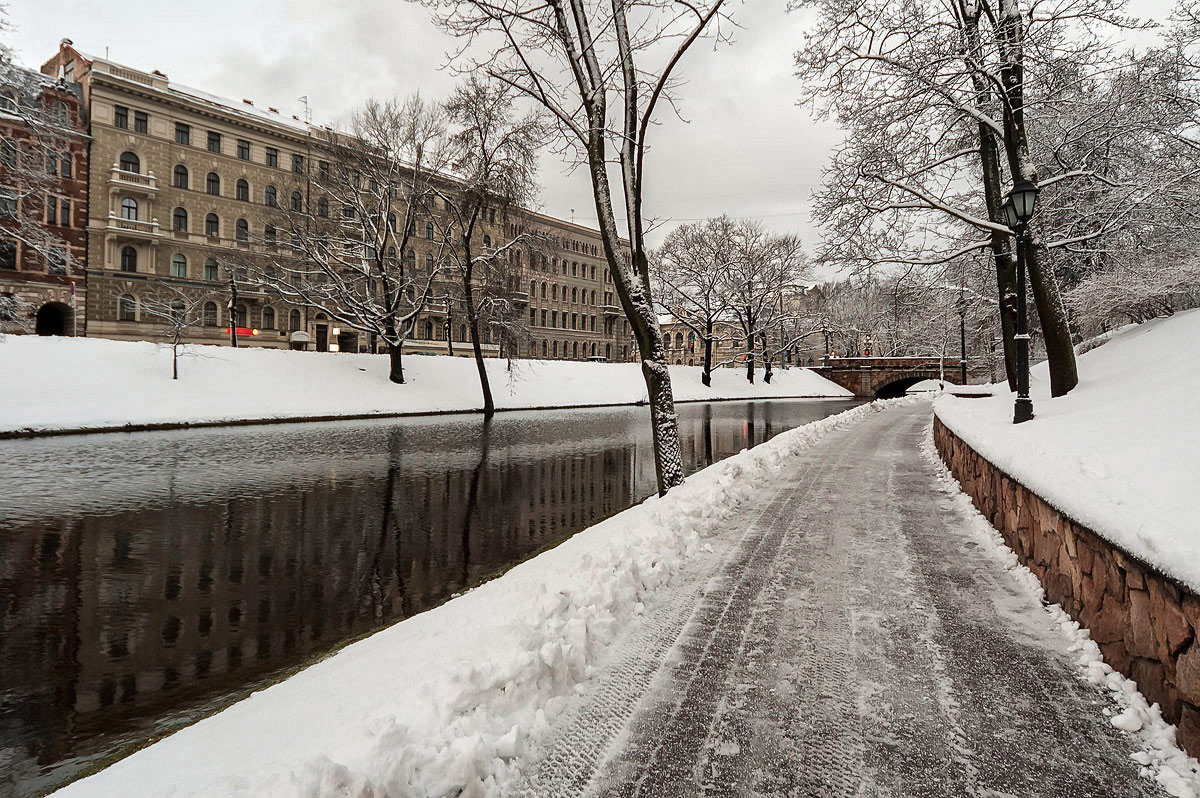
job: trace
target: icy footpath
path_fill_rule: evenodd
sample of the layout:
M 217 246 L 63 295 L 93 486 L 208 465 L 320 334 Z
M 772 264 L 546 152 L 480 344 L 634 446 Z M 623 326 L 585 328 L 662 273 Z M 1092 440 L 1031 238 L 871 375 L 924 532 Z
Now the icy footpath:
M 827 435 L 891 404 L 922 400 L 901 399 L 865 405 L 787 432 L 691 476 L 684 485 L 608 519 L 500 577 L 440 607 L 404 621 L 348 647 L 312 667 L 54 794 L 61 796 L 127 796 L 131 784 L 144 796 L 271 796 L 275 798 L 495 795 L 513 780 L 546 737 L 551 724 L 583 687 L 615 638 L 655 602 L 665 600 L 671 579 L 756 489 L 764 478 Z

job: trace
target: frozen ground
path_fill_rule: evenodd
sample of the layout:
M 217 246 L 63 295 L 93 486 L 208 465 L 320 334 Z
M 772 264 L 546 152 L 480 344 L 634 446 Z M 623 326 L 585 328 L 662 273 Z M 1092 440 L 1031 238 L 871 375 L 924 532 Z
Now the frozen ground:
M 1032 394 L 1036 418 L 1022 425 L 1012 425 L 1013 397 L 1002 385 L 992 398 L 970 399 L 940 398 L 934 409 L 947 426 L 988 459 L 1070 517 L 1163 572 L 1200 591 L 1200 459 L 1200 421 L 1194 405 L 1200 393 L 1200 310 L 1195 310 L 1121 329 L 1102 345 L 1079 356 L 1080 386 L 1062 398 L 1050 399 L 1046 364 L 1033 367 Z
M 1195 763 L 1173 747 L 1171 731 L 1126 681 L 1103 665 L 1093 644 L 1056 608 L 1043 608 L 1035 578 L 1020 566 L 932 457 L 921 453 L 928 431 L 928 405 L 887 410 L 831 434 L 761 483 L 754 499 L 711 545 L 719 554 L 672 587 L 672 602 L 654 608 L 555 730 L 547 752 L 516 792 L 540 798 L 575 796 L 1010 796 L 1195 796 Z
M 188 355 L 180 360 L 180 380 L 171 380 L 171 351 L 154 343 L 26 336 L 0 336 L 0 373 L 23 375 L 21 392 L 9 392 L 0 408 L 0 432 L 111 427 L 138 425 L 355 415 L 445 412 L 480 409 L 482 402 L 473 359 L 413 355 L 405 358 L 406 385 L 388 382 L 388 358 L 380 355 L 337 354 L 207 346 L 187 347 Z M 513 361 L 517 367 L 510 373 L 504 360 L 487 362 L 497 408 L 508 409 L 631 404 L 645 401 L 646 392 L 639 365 L 553 361 Z M 807 369 L 778 370 L 771 384 L 748 384 L 740 370 L 717 369 L 710 389 L 701 384 L 699 367 L 671 366 L 676 400 L 692 400 L 851 395 L 845 389 Z

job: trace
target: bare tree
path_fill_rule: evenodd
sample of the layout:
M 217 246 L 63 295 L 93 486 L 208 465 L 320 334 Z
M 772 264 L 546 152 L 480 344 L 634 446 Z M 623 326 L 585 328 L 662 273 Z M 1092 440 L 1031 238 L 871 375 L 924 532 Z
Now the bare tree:
M 35 305 L 22 299 L 14 294 L 3 291 L 0 295 L 0 336 L 7 333 L 22 334 L 31 332 L 33 328 L 33 319 L 36 309 Z
M 504 226 L 511 208 L 531 206 L 537 194 L 536 174 L 539 151 L 549 133 L 545 118 L 536 112 L 518 116 L 513 109 L 513 90 L 507 84 L 470 77 L 458 86 L 445 105 L 446 115 L 455 129 L 450 138 L 449 161 L 455 180 L 453 187 L 440 194 L 447 212 L 440 225 L 445 239 L 454 243 L 447 250 L 448 259 L 455 274 L 467 320 L 483 398 L 483 415 L 492 417 L 495 407 L 482 350 L 483 330 L 511 344 L 527 336 L 523 310 L 514 301 L 520 275 L 515 256 L 532 239 L 525 231 L 500 241 L 481 241 L 480 228 L 493 223 L 498 209 Z
M 674 317 L 694 333 L 703 347 L 701 379 L 705 386 L 711 386 L 714 345 L 720 343 L 729 313 L 729 300 L 726 283 L 726 270 L 735 256 L 732 249 L 736 224 L 728 215 L 700 222 L 681 225 L 670 233 L 651 259 L 651 269 L 658 301 L 668 309 Z
M 192 329 L 204 325 L 204 306 L 214 298 L 208 293 L 199 294 L 186 292 L 160 283 L 156 292 L 143 297 L 142 306 L 143 316 L 159 323 L 161 338 L 172 351 L 172 380 L 178 380 L 178 365 L 181 345 Z
M 388 344 L 391 382 L 403 383 L 402 344 L 412 336 L 419 314 L 434 301 L 446 301 L 446 291 L 441 282 L 452 242 L 434 235 L 439 191 L 447 165 L 447 137 L 441 108 L 415 95 L 405 100 L 371 101 L 353 115 L 348 133 L 327 132 L 316 148 L 320 163 L 310 165 L 287 197 L 280 197 L 268 218 L 260 240 L 264 254 L 253 271 L 253 281 L 292 303 L 318 308 L 343 325 L 372 335 Z
M 690 3 L 677 0 L 651 0 L 635 4 L 620 0 L 424 0 L 433 10 L 441 27 L 464 42 L 458 65 L 465 71 L 488 74 L 544 107 L 557 123 L 561 144 L 586 163 L 592 186 L 602 242 L 613 284 L 638 345 L 649 399 L 659 493 L 683 482 L 684 475 L 677 420 L 664 342 L 651 289 L 643 207 L 648 133 L 662 102 L 670 103 L 676 71 L 686 52 L 704 36 L 724 40 L 723 0 Z M 623 195 L 626 241 L 620 235 L 610 168 L 610 150 L 615 150 L 620 169 L 619 192 Z

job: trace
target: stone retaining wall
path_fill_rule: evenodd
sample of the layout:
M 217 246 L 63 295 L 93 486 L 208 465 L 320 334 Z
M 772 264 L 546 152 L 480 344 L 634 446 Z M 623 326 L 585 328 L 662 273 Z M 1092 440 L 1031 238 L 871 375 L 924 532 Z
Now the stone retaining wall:
M 1056 603 L 1088 630 L 1110 666 L 1133 679 L 1149 701 L 1159 703 L 1166 720 L 1179 726 L 1178 743 L 1194 756 L 1200 756 L 1200 601 L 1189 589 L 1152 569 L 1067 517 L 974 451 L 934 416 L 934 442 L 941 457 L 981 513 L 992 523 L 1019 558 L 1041 581 L 1049 600 Z

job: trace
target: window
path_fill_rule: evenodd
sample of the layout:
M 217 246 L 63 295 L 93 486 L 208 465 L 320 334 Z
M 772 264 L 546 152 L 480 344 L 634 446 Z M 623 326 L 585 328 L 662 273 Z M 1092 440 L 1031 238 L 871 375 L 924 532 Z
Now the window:
M 542 299 L 546 299 L 547 285 L 544 281 L 543 283 L 542 281 L 540 289 L 540 295 Z
M 121 218 L 123 219 L 136 221 L 138 218 L 138 205 L 135 199 L 126 197 L 121 202 Z
M 214 172 L 207 173 L 206 182 L 206 192 L 211 195 L 220 195 L 220 178 L 218 174 Z
M 219 237 L 219 217 L 213 213 L 206 214 L 205 223 L 205 234 L 210 237 Z
M 144 134 L 148 133 L 148 113 L 140 111 L 135 111 L 134 116 L 134 131 L 138 133 Z
M 132 152 L 127 151 L 122 153 L 119 159 L 119 168 L 123 171 L 134 173 L 140 173 L 140 160 L 136 154 Z
M 275 329 L 275 312 L 273 308 L 265 307 L 262 311 L 262 319 L 261 324 L 262 328 L 270 330 Z
M 189 173 L 186 166 L 179 164 L 174 167 L 173 172 L 173 187 L 185 189 L 189 188 Z
M 115 104 L 114 109 L 113 125 L 118 128 L 127 129 L 128 127 L 128 108 L 124 106 L 116 105 Z
M 207 148 L 209 152 L 220 153 L 222 140 L 221 133 L 209 131 L 207 135 Z
M 388 247 L 385 258 L 387 267 L 394 269 L 397 265 L 397 255 L 395 247 Z
M 573 303 L 577 302 L 577 288 L 572 286 L 571 293 L 571 302 Z
M 299 311 L 300 310 L 292 309 L 289 315 L 289 328 L 294 331 L 301 329 L 301 315 Z
M 118 317 L 120 321 L 136 321 L 136 300 L 132 295 L 126 294 L 120 297 L 118 304 Z
M 57 226 L 58 221 L 57 214 L 58 203 L 56 196 L 48 195 L 46 202 L 46 225 Z
M 188 212 L 183 207 L 176 207 L 173 212 L 173 230 L 180 232 L 187 232 L 188 228 Z
M 302 155 L 296 154 L 292 154 L 292 171 L 295 173 L 303 173 L 304 169 L 304 159 Z
M 12 91 L 5 91 L 0 94 L 0 109 L 9 110 L 17 110 L 17 103 L 15 93 Z
M 324 197 L 318 198 L 317 209 L 317 213 L 318 217 L 324 218 L 328 217 L 329 213 L 328 200 Z
M 483 237 L 483 242 L 485 247 L 491 247 L 491 240 L 490 235 L 486 234 Z
M 299 191 L 295 191 L 291 193 L 290 202 L 290 207 L 292 212 L 301 212 L 303 208 L 303 198 Z
M 73 156 L 68 152 L 61 153 L 60 162 L 60 175 L 65 178 L 71 178 L 73 175 Z
M 540 312 L 540 326 L 545 327 L 547 326 L 547 312 L 544 308 Z
M 342 210 L 342 217 L 348 219 L 353 219 L 355 216 L 355 210 L 353 206 L 349 205 L 343 205 Z
M 61 205 L 60 224 L 65 227 L 71 227 L 70 200 L 63 198 L 61 201 Z
M 273 167 L 278 167 L 278 149 L 268 147 L 265 151 L 266 165 Z
M 264 195 L 264 201 L 267 206 L 273 208 L 278 207 L 277 198 L 277 191 L 275 187 L 271 185 L 268 185 L 265 190 Z
M 238 179 L 238 180 L 235 186 L 235 195 L 237 200 L 249 202 L 250 197 L 250 190 L 248 182 L 244 179 Z
M 212 327 L 216 327 L 218 322 L 217 318 L 218 314 L 216 302 L 206 302 L 203 308 L 203 315 L 202 322 L 204 326 Z
M 266 243 L 271 246 L 275 246 L 277 239 L 277 234 L 275 226 L 271 224 L 266 224 L 264 230 L 264 239 Z
M 235 237 L 237 241 L 244 243 L 249 241 L 249 233 L 247 220 L 243 219 L 238 219 L 235 223 Z
M 552 299 L 557 301 L 558 297 L 558 285 L 554 283 L 551 287 Z
M 434 240 L 434 226 L 431 221 L 426 223 L 425 228 L 425 235 L 426 239 L 430 240 Z
M 183 123 L 175 123 L 175 131 L 174 136 L 176 144 L 185 145 L 190 145 L 190 126 Z
M 590 304 L 594 306 L 596 303 L 596 293 L 593 289 L 593 291 L 591 291 L 590 300 Z
M 424 264 L 427 271 L 431 273 L 434 268 L 434 258 L 431 253 L 427 253 L 425 256 Z
M 387 224 L 388 228 L 391 232 L 395 233 L 397 229 L 397 216 L 393 213 L 389 212 L 387 216 Z
M 204 279 L 208 281 L 217 281 L 219 278 L 219 272 L 216 260 L 212 258 L 207 258 L 204 264 Z
M 0 241 L 0 268 L 12 270 L 16 268 L 16 261 L 17 247 L 14 241 L 5 239 Z
M 171 276 L 179 278 L 187 278 L 187 261 L 185 256 L 181 254 L 176 254 L 172 257 L 171 268 Z
M 242 304 L 239 304 L 235 306 L 234 310 L 236 326 L 245 328 L 248 327 L 248 313 L 246 305 Z
M 122 248 L 120 256 L 120 270 L 126 272 L 137 272 L 137 252 L 135 248 L 131 246 L 126 246 Z
M 238 158 L 244 160 L 250 160 L 250 142 L 248 141 L 239 139 L 236 143 L 236 153 Z
M 18 147 L 14 141 L 6 139 L 0 145 L 0 163 L 10 168 L 16 168 L 18 152 Z
M 325 161 L 320 161 L 318 167 L 319 172 L 319 176 L 321 180 L 328 180 L 329 176 L 329 163 Z
M 404 261 L 405 267 L 411 271 L 415 269 L 415 252 L 411 249 L 404 252 Z
M 558 326 L 558 311 L 551 311 L 551 326 L 557 328 Z

